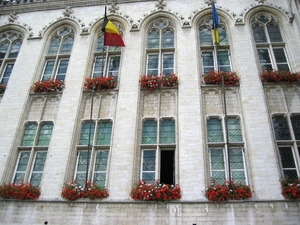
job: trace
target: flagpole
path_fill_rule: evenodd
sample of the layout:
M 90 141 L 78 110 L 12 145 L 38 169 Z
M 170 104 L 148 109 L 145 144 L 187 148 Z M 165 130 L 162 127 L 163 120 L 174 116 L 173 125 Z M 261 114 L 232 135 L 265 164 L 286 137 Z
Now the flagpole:
M 231 169 L 230 165 L 229 146 L 228 130 L 227 117 L 227 112 L 226 97 L 225 86 L 224 77 L 224 73 L 221 73 L 222 77 L 222 93 L 224 105 L 224 115 L 225 131 L 225 135 L 227 154 L 228 173 L 229 186 L 231 186 Z M 215 50 L 217 65 L 218 73 L 220 73 L 219 60 L 218 52 L 217 33 L 217 28 L 215 23 L 215 19 L 213 18 L 214 36 L 214 40 L 215 40 L 214 44 L 215 46 Z M 212 1 L 212 7 L 214 3 L 213 0 Z M 214 13 L 213 14 L 214 16 Z

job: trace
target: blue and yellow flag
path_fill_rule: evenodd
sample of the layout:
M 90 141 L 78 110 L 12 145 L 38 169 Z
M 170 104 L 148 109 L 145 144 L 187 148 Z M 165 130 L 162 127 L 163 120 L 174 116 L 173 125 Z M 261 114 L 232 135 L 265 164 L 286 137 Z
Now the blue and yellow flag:
M 213 11 L 212 12 L 213 24 L 212 28 L 212 32 L 213 42 L 219 44 L 220 44 L 220 38 L 218 28 L 219 19 L 218 17 L 217 10 L 216 10 L 214 2 L 212 2 Z

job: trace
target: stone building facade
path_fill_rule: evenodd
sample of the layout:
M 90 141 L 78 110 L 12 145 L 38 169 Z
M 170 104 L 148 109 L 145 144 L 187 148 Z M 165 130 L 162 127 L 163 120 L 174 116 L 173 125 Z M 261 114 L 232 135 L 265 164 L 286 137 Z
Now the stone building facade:
M 41 187 L 41 196 L 37 201 L 25 200 L 0 199 L 1 224 L 63 224 L 236 224 L 300 224 L 300 203 L 284 199 L 281 193 L 280 178 L 285 177 L 300 177 L 300 83 L 287 83 L 262 84 L 259 74 L 265 69 L 300 71 L 300 0 L 216 0 L 215 5 L 218 13 L 221 42 L 217 50 L 210 37 L 212 8 L 210 0 L 191 1 L 171 0 L 129 0 L 107 1 L 107 16 L 118 28 L 127 47 L 109 48 L 104 51 L 98 50 L 103 36 L 101 29 L 104 17 L 105 1 L 15 0 L 1 0 L 0 8 L 0 82 L 7 86 L 0 98 L 0 182 L 5 183 L 21 181 L 34 182 Z M 88 179 L 96 179 L 109 190 L 109 198 L 101 200 L 78 200 L 71 202 L 62 198 L 61 192 L 65 183 L 75 179 L 83 181 L 87 173 L 79 168 L 87 155 L 86 135 L 92 117 L 92 128 L 104 131 L 103 141 L 92 143 Z M 181 200 L 166 202 L 134 201 L 129 195 L 134 184 L 144 178 L 155 180 L 162 177 L 181 187 Z M 230 177 L 253 186 L 254 192 L 250 199 L 232 201 L 216 204 L 207 200 L 203 192 L 210 183 L 212 177 L 220 181 Z M 149 91 L 141 88 L 139 80 L 143 74 L 175 73 L 179 79 L 179 87 L 163 88 Z M 238 85 L 225 87 L 205 84 L 202 74 L 209 70 L 218 70 L 218 66 L 223 70 L 236 72 L 240 78 Z M 84 89 L 85 78 L 105 75 L 112 74 L 118 76 L 118 86 L 114 90 L 96 91 L 93 96 Z M 63 91 L 52 93 L 34 93 L 31 89 L 34 82 L 51 78 L 64 79 L 65 85 Z M 229 133 L 235 137 L 229 148 L 224 141 L 210 141 L 220 135 L 226 138 L 225 119 L 230 123 Z M 103 168 L 96 171 L 94 166 L 99 157 L 105 162 Z M 152 171 L 143 167 L 147 159 L 153 163 Z M 237 160 L 228 166 L 228 157 L 232 154 Z M 33 169 L 38 159 L 42 164 L 42 169 Z M 289 138 L 279 138 L 289 133 Z M 163 137 L 169 138 L 165 143 Z

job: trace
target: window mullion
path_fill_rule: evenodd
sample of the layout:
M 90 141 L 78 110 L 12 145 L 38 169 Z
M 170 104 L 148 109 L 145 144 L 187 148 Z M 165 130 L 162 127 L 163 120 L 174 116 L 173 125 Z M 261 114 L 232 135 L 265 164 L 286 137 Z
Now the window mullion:
M 278 69 L 274 53 L 272 44 L 269 44 L 268 50 L 269 52 L 271 63 L 274 70 L 278 70 Z

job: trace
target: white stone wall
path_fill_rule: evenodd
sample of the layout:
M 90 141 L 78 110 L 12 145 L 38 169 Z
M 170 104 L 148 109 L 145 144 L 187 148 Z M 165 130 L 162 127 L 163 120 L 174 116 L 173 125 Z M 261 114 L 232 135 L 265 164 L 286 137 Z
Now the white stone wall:
M 290 1 L 274 0 L 261 1 L 251 0 L 217 0 L 216 4 L 220 15 L 226 19 L 233 70 L 237 72 L 241 78 L 237 99 L 229 104 L 231 113 L 242 114 L 248 176 L 250 184 L 254 186 L 255 191 L 252 199 L 257 202 L 249 202 L 215 205 L 207 202 L 202 191 L 209 185 L 209 163 L 206 157 L 204 110 L 211 112 L 218 109 L 209 108 L 209 99 L 205 103 L 201 85 L 201 53 L 199 47 L 197 21 L 204 15 L 211 13 L 211 8 L 202 0 L 165 0 L 166 5 L 161 9 L 156 8 L 157 1 L 141 1 L 116 4 L 120 8 L 114 13 L 108 12 L 108 17 L 121 23 L 124 29 L 123 37 L 126 47 L 122 49 L 119 83 L 118 89 L 104 101 L 112 106 L 96 112 L 102 103 L 96 103 L 95 112 L 101 118 L 111 118 L 114 124 L 108 172 L 108 186 L 110 197 L 103 203 L 78 203 L 70 204 L 61 199 L 61 191 L 64 183 L 73 179 L 76 158 L 74 153 L 80 132 L 80 120 L 89 118 L 89 104 L 84 104 L 83 84 L 85 78 L 90 76 L 93 57 L 94 32 L 101 24 L 104 11 L 104 4 L 73 8 L 70 16 L 64 17 L 64 9 L 46 10 L 20 13 L 13 19 L 8 13 L 0 16 L 0 32 L 10 28 L 22 31 L 25 37 L 8 84 L 7 89 L 0 102 L 0 182 L 11 182 L 17 157 L 17 147 L 22 136 L 24 121 L 35 117 L 35 107 L 29 109 L 30 99 L 30 88 L 34 81 L 39 79 L 44 62 L 44 54 L 51 31 L 64 23 L 72 24 L 76 34 L 66 78 L 66 87 L 55 110 L 55 123 L 41 185 L 42 194 L 40 198 L 42 202 L 26 202 L 2 201 L 0 213 L 4 219 L 0 224 L 25 224 L 25 218 L 31 224 L 41 224 L 45 221 L 52 219 L 52 224 L 83 224 L 88 219 L 91 225 L 101 221 L 105 224 L 140 224 L 147 219 L 146 224 L 217 224 L 220 220 L 224 224 L 282 224 L 287 220 L 296 225 L 300 218 L 298 203 L 284 203 L 281 193 L 279 180 L 281 176 L 278 159 L 273 139 L 265 93 L 259 77 L 259 66 L 249 24 L 250 17 L 255 11 L 266 10 L 278 16 L 284 36 L 288 58 L 293 71 L 300 71 L 299 11 L 295 13 L 293 22 L 289 22 L 289 12 L 299 9 L 293 4 L 289 6 Z M 177 156 L 176 181 L 182 189 L 182 197 L 179 202 L 167 204 L 140 204 L 130 200 L 129 193 L 134 182 L 138 182 L 140 171 L 139 157 L 140 118 L 157 115 L 176 117 L 177 133 Z M 158 99 L 142 94 L 138 82 L 141 75 L 145 73 L 145 27 L 150 20 L 162 15 L 169 16 L 175 23 L 175 71 L 179 78 L 179 86 L 176 92 L 176 98 L 162 104 L 160 111 L 152 106 Z M 291 111 L 300 113 L 299 108 L 296 104 Z M 53 108 L 44 117 L 51 117 Z M 18 210 L 18 216 L 10 216 Z M 170 95 L 160 99 L 164 102 Z M 123 204 L 115 204 L 123 201 L 129 201 Z M 234 108 L 236 103 L 240 104 L 238 108 Z

